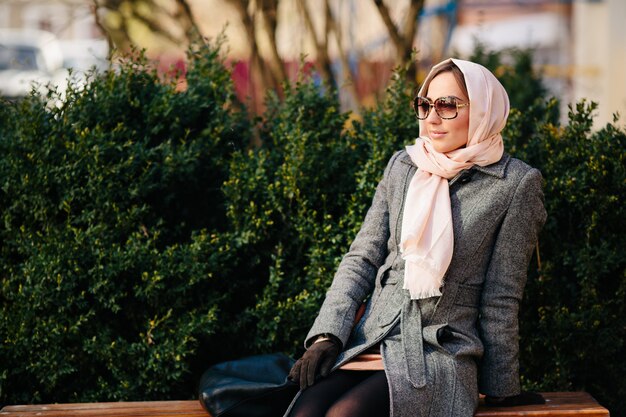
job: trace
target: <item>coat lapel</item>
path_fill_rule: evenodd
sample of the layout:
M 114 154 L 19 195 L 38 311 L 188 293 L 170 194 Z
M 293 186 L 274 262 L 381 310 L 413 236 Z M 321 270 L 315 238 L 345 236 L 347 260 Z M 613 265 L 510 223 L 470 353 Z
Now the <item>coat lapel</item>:
M 493 230 L 492 225 L 501 220 L 502 209 L 507 203 L 498 197 L 498 186 L 505 176 L 506 167 L 510 159 L 510 155 L 504 155 L 499 162 L 485 167 L 473 166 L 466 174 L 450 185 L 450 190 L 454 236 L 454 257 L 446 275 L 453 277 L 461 284 L 472 271 L 468 271 L 463 267 L 478 254 L 486 233 Z

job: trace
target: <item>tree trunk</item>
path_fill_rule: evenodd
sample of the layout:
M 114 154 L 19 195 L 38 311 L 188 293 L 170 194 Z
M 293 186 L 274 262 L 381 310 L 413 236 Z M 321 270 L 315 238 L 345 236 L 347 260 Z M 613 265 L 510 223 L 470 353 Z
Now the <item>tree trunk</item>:
M 356 79 L 352 71 L 348 57 L 342 41 L 342 34 L 341 27 L 333 15 L 330 5 L 329 0 L 325 0 L 326 18 L 329 23 L 329 30 L 334 34 L 337 44 L 345 79 L 341 81 L 346 83 L 344 84 L 351 98 L 350 110 L 354 111 L 358 111 L 359 98 L 355 83 Z
M 261 10 L 263 20 L 270 46 L 270 58 L 269 62 L 270 68 L 273 78 L 273 83 L 275 87 L 279 88 L 282 83 L 287 79 L 287 77 L 283 62 L 278 51 L 276 38 L 277 18 L 278 0 L 258 0 L 258 5 Z
M 424 5 L 424 0 L 411 0 L 408 13 L 407 12 L 405 23 L 405 29 L 402 33 L 392 19 L 388 8 L 382 0 L 373 0 L 388 31 L 389 36 L 396 50 L 396 65 L 407 65 L 406 77 L 412 82 L 416 82 L 416 63 L 412 56 L 413 52 L 413 43 L 418 25 L 418 16 Z
M 250 66 L 249 72 L 250 76 L 250 89 L 252 105 L 256 113 L 261 113 L 263 108 L 263 92 L 272 85 L 271 77 L 267 72 L 262 58 L 259 52 L 258 44 L 256 40 L 256 28 L 254 15 L 251 16 L 248 11 L 249 0 L 227 0 L 233 4 L 239 13 L 251 49 Z
M 312 37 L 316 48 L 316 65 L 321 76 L 326 84 L 331 88 L 336 90 L 337 86 L 333 75 L 330 58 L 328 52 L 328 33 L 329 27 L 328 22 L 326 19 L 324 34 L 318 38 L 318 36 L 313 23 L 311 15 L 306 4 L 306 0 L 299 0 L 299 5 L 302 11 L 305 21 L 306 26 Z

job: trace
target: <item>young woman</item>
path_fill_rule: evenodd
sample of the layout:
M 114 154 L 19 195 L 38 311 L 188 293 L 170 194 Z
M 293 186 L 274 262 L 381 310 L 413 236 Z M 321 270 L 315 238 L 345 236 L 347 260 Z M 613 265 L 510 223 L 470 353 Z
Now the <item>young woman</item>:
M 486 68 L 471 62 L 451 58 L 433 67 L 412 104 L 419 120 L 420 138 L 390 159 L 359 234 L 340 264 L 323 305 L 305 341 L 306 353 L 295 364 L 289 376 L 302 387 L 286 414 L 292 417 L 337 416 L 455 416 L 474 416 L 480 391 L 491 401 L 506 405 L 542 402 L 540 395 L 520 391 L 518 356 L 518 311 L 526 280 L 526 272 L 538 234 L 546 218 L 539 171 L 504 153 L 501 134 L 510 111 L 506 90 Z M 365 301 L 365 313 L 355 321 L 356 312 Z

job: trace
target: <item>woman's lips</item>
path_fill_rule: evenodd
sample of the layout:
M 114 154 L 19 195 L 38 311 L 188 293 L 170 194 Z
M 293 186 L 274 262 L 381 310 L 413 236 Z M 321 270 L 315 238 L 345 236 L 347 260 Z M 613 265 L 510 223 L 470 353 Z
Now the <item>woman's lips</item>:
M 447 132 L 439 131 L 430 131 L 430 135 L 431 139 L 439 139 L 445 137 L 446 133 Z

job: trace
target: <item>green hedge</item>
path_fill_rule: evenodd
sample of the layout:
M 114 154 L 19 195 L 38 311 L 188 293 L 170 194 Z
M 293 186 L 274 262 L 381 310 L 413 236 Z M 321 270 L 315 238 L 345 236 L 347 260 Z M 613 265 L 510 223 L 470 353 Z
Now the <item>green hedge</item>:
M 596 132 L 592 132 L 592 116 L 596 104 L 581 102 L 570 108 L 568 126 L 540 122 L 533 125 L 534 131 L 518 154 L 541 168 L 545 181 L 546 204 L 549 217 L 540 239 L 541 269 L 529 284 L 525 297 L 522 327 L 522 361 L 526 383 L 538 389 L 587 390 L 603 403 L 612 406 L 612 415 L 623 416 L 626 412 L 626 360 L 626 326 L 621 322 L 626 315 L 626 236 L 624 203 L 626 196 L 626 129 L 618 125 L 619 119 Z M 523 113 L 516 112 L 513 125 L 522 123 Z
M 140 55 L 114 71 L 92 76 L 85 90 L 73 85 L 61 106 L 47 106 L 48 99 L 35 94 L 18 103 L 0 103 L 0 280 L 0 403 L 170 399 L 193 398 L 200 374 L 212 363 L 254 353 L 282 351 L 296 356 L 338 263 L 360 225 L 386 161 L 394 151 L 413 141 L 418 125 L 408 106 L 411 88 L 399 74 L 391 81 L 384 101 L 355 120 L 339 110 L 338 100 L 305 78 L 286 87 L 282 98 L 268 94 L 265 113 L 252 119 L 237 100 L 218 46 L 204 45 L 191 51 L 185 92 L 159 77 Z M 572 108 L 567 125 L 559 126 L 556 102 L 543 99 L 545 91 L 526 53 L 515 52 L 506 57 L 480 50 L 474 58 L 493 68 L 510 91 L 514 108 L 505 137 L 509 151 L 543 170 L 549 219 L 540 240 L 541 271 L 533 259 L 522 315 L 522 365 L 525 388 L 543 390 L 588 390 L 617 415 L 626 413 L 624 373 L 624 293 L 626 286 L 624 244 L 624 146 L 626 131 L 618 121 L 592 132 L 593 104 L 581 103 Z
M 228 72 L 220 63 L 217 50 L 205 49 L 192 53 L 195 64 L 188 73 L 189 90 L 178 94 L 174 83 L 162 83 L 141 57 L 94 79 L 83 92 L 74 84 L 63 106 L 46 107 L 47 98 L 33 95 L 14 105 L 3 103 L 0 112 L 0 216 L 0 271 L 2 282 L 0 293 L 0 398 L 4 403 L 110 400 L 134 398 L 158 399 L 189 391 L 189 373 L 200 343 L 214 334 L 220 326 L 222 307 L 239 303 L 229 291 L 246 283 L 226 283 L 233 254 L 222 250 L 225 230 L 224 195 L 219 188 L 228 177 L 228 161 L 235 150 L 246 148 L 251 129 L 245 113 L 232 111 L 234 98 Z

